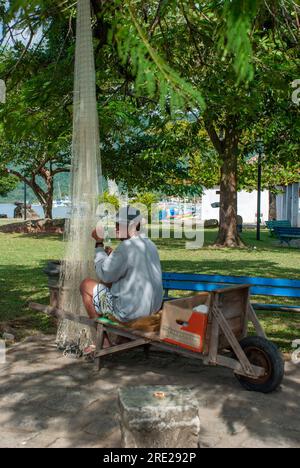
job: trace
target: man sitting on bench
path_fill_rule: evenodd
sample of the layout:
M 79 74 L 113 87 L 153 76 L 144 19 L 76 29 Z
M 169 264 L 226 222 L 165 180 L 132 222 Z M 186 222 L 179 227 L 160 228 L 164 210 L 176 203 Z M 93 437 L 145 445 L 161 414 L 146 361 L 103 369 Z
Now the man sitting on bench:
M 115 251 L 104 248 L 104 241 L 97 230 L 93 231 L 92 235 L 96 242 L 95 269 L 100 282 L 89 279 L 83 281 L 80 288 L 84 304 L 90 318 L 96 318 L 100 316 L 112 316 L 120 322 L 130 322 L 142 317 L 146 317 L 156 313 L 161 309 L 163 298 L 162 273 L 158 251 L 153 242 L 140 232 L 141 215 L 140 211 L 128 206 L 122 208 L 117 215 L 116 224 L 116 237 L 122 241 Z

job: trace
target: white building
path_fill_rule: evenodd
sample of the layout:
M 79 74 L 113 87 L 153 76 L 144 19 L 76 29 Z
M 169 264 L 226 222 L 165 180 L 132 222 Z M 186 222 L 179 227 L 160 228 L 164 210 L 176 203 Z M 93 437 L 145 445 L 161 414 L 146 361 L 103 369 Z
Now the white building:
M 238 193 L 238 215 L 242 216 L 244 223 L 251 224 L 256 224 L 257 220 L 257 191 L 250 192 L 242 191 Z M 202 200 L 202 219 L 206 220 L 211 219 L 215 219 L 219 220 L 219 208 L 211 206 L 220 202 L 220 195 L 219 188 L 205 190 Z M 269 191 L 263 191 L 261 197 L 261 217 L 262 223 L 268 220 L 269 214 Z
M 277 220 L 290 220 L 293 227 L 300 227 L 300 212 L 299 208 L 300 196 L 300 182 L 283 187 L 283 193 L 277 196 L 276 204 L 277 212 Z

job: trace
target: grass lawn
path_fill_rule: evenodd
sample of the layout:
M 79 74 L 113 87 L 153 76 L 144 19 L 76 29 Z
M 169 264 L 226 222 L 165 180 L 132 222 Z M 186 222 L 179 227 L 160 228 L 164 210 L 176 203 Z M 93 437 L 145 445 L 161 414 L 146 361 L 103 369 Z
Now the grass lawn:
M 54 331 L 52 321 L 43 315 L 28 310 L 27 303 L 31 301 L 48 303 L 47 277 L 42 273 L 48 259 L 58 259 L 63 257 L 63 246 L 62 237 L 57 235 L 38 235 L 6 234 L 0 233 L 0 251 L 1 255 L 0 276 L 0 327 L 11 325 L 19 338 L 42 331 L 46 333 Z M 185 250 L 185 241 L 176 239 L 159 239 L 156 243 L 159 249 L 164 271 L 169 271 L 203 273 L 277 277 L 299 279 L 300 248 L 286 248 L 278 246 L 274 240 L 269 238 L 267 232 L 263 231 L 261 243 L 255 240 L 255 231 L 246 231 L 242 236 L 249 248 L 243 249 L 215 249 L 210 246 L 216 235 L 216 230 L 207 230 L 205 234 L 205 247 L 198 250 Z M 272 312 L 259 314 L 270 338 L 278 344 L 285 351 L 291 351 L 291 340 L 300 338 L 300 313 L 277 313 Z

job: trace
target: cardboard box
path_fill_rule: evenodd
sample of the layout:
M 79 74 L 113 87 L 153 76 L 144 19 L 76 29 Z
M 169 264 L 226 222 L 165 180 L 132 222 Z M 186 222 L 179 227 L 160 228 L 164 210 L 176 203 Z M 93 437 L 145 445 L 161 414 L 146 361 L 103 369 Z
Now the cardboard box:
M 202 293 L 191 297 L 165 302 L 162 315 L 162 320 L 161 324 L 160 337 L 163 341 L 180 346 L 189 350 L 201 353 L 203 352 L 208 321 L 208 314 L 199 313 L 193 310 L 196 307 L 200 305 L 206 305 L 209 309 L 210 305 L 210 299 L 211 297 L 209 293 Z

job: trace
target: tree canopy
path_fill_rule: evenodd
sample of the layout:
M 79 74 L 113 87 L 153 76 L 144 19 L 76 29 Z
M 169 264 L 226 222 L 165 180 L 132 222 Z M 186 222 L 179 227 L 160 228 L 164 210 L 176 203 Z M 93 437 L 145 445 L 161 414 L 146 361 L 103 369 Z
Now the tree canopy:
M 299 109 L 291 100 L 291 82 L 298 78 L 299 56 L 300 6 L 293 0 L 215 0 L 200 2 L 189 0 L 160 0 L 148 2 L 137 0 L 92 0 L 98 97 L 103 165 L 105 175 L 125 183 L 130 191 L 158 189 L 167 193 L 201 193 L 202 187 L 221 184 L 221 207 L 219 245 L 239 246 L 236 218 L 237 190 L 241 188 L 252 190 L 256 187 L 256 167 L 257 139 L 264 142 L 264 187 L 274 190 L 277 185 L 299 180 Z M 52 171 L 63 170 L 70 156 L 73 68 L 76 5 L 70 0 L 12 0 L 1 2 L 2 31 L 0 77 L 6 80 L 8 87 L 8 104 L 2 107 L 0 117 L 2 137 L 0 160 L 3 168 L 12 165 L 22 166 L 22 174 L 30 175 L 39 168 L 39 161 L 44 162 L 44 169 L 49 172 L 51 161 Z

